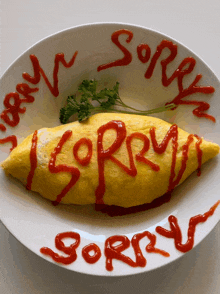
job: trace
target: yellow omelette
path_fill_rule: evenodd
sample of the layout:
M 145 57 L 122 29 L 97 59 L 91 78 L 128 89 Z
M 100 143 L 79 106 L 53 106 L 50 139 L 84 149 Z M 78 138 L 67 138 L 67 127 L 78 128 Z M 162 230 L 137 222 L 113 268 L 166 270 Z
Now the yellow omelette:
M 37 140 L 35 147 L 36 157 L 36 166 L 33 170 L 33 153 L 33 134 L 29 136 L 11 152 L 8 158 L 1 164 L 6 173 L 18 179 L 26 186 L 31 177 L 31 190 L 38 192 L 44 197 L 52 201 L 56 201 L 66 204 L 77 204 L 81 205 L 97 203 L 104 203 L 108 205 L 115 205 L 125 207 L 131 207 L 151 202 L 182 183 L 191 173 L 198 169 L 199 165 L 219 154 L 219 148 L 217 144 L 200 139 L 160 119 L 147 116 L 132 115 L 126 114 L 101 113 L 93 116 L 83 123 L 75 122 L 53 128 L 42 128 L 35 133 Z

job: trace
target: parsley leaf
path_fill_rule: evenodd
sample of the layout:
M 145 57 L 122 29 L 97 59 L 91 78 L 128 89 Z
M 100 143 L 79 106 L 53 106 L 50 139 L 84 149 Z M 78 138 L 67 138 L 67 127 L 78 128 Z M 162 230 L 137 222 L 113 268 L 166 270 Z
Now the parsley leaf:
M 112 112 L 131 113 L 145 115 L 161 112 L 175 108 L 175 104 L 170 104 L 154 109 L 146 111 L 139 111 L 136 109 L 125 104 L 121 99 L 119 95 L 119 84 L 117 81 L 115 86 L 111 89 L 105 88 L 97 92 L 97 80 L 83 80 L 83 82 L 79 85 L 78 90 L 80 97 L 77 99 L 76 95 L 68 96 L 66 106 L 60 109 L 60 119 L 61 123 L 66 124 L 69 120 L 72 115 L 76 114 L 79 122 L 83 121 L 93 114 L 99 112 Z M 123 110 L 115 109 L 114 106 L 119 106 L 130 110 L 130 112 Z M 92 102 L 94 102 L 100 106 L 94 106 Z

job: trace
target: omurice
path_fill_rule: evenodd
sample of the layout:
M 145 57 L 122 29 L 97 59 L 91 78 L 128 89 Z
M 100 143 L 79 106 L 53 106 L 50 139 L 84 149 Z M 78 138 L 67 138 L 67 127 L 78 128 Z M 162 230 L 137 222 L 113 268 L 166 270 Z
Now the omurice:
M 88 204 L 102 204 L 119 206 L 127 208 L 149 203 L 168 192 L 172 191 L 176 186 L 180 184 L 193 172 L 200 169 L 203 163 L 216 156 L 219 152 L 219 146 L 195 135 L 190 134 L 179 128 L 176 124 L 172 125 L 158 118 L 137 115 L 109 113 L 98 113 L 82 123 L 75 122 L 52 128 L 43 128 L 30 135 L 11 152 L 9 156 L 1 165 L 5 172 L 20 180 L 28 189 L 37 192 L 54 203 L 73 204 L 83 205 Z

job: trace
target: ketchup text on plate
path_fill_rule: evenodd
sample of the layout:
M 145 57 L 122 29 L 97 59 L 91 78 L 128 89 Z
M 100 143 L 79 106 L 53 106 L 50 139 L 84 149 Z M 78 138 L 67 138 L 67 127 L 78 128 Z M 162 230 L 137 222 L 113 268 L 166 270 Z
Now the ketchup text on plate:
M 169 103 L 174 103 L 178 106 L 183 104 L 197 106 L 192 113 L 198 117 L 204 117 L 214 122 L 216 118 L 204 112 L 210 108 L 208 102 L 192 100 L 182 100 L 193 94 L 198 93 L 209 94 L 214 92 L 213 86 L 199 86 L 198 83 L 203 76 L 199 73 L 188 87 L 184 88 L 183 83 L 183 78 L 194 70 L 196 62 L 194 58 L 188 57 L 184 59 L 170 77 L 167 76 L 167 66 L 174 60 L 177 55 L 177 45 L 167 40 L 163 40 L 157 47 L 156 52 L 151 56 L 151 49 L 148 44 L 139 44 L 137 47 L 137 56 L 140 61 L 145 64 L 149 61 L 149 64 L 144 75 L 147 80 L 151 78 L 159 58 L 163 51 L 168 49 L 170 53 L 168 57 L 160 61 L 162 72 L 162 86 L 167 87 L 175 80 L 177 81 L 179 93 Z M 106 240 L 104 252 L 106 257 L 106 269 L 110 271 L 113 270 L 112 260 L 117 259 L 122 261 L 133 267 L 142 267 L 146 266 L 146 262 L 139 245 L 139 241 L 146 236 L 150 241 L 146 248 L 146 252 L 153 252 L 168 257 L 169 253 L 155 247 L 156 241 L 155 235 L 146 231 L 141 233 L 134 235 L 131 241 L 125 236 L 111 236 Z M 37 92 L 39 88 L 32 88 L 26 83 L 21 83 L 16 85 L 16 92 L 11 92 L 6 95 L 3 102 L 5 108 L 0 115 L 5 124 L 9 126 L 14 127 L 18 125 L 20 121 L 20 114 L 26 113 L 26 107 L 21 107 L 21 103 L 34 103 L 34 98 L 31 94 Z M 188 234 L 188 240 L 186 244 L 181 244 L 182 236 L 177 220 L 174 216 L 169 216 L 170 231 L 160 227 L 156 227 L 156 232 L 168 238 L 173 238 L 177 249 L 183 252 L 190 250 L 193 246 L 194 242 L 195 227 L 199 223 L 206 221 L 214 212 L 220 202 L 219 200 L 210 210 L 203 215 L 199 215 L 190 219 Z M 64 67 L 68 68 L 72 67 L 79 52 L 76 51 L 70 61 L 66 62 L 63 52 L 56 54 L 54 62 L 53 79 L 53 84 L 51 84 L 39 62 L 38 58 L 33 53 L 30 57 L 33 67 L 34 77 L 27 73 L 23 73 L 23 78 L 28 82 L 34 85 L 38 84 L 42 77 L 53 96 L 59 96 L 58 79 L 59 63 L 62 63 Z M 58 234 L 55 239 L 55 247 L 69 256 L 65 257 L 59 255 L 48 248 L 41 248 L 41 253 L 49 255 L 56 261 L 66 264 L 74 262 L 77 258 L 76 250 L 80 243 L 80 234 L 72 232 L 68 232 Z M 113 33 L 111 37 L 112 42 L 119 48 L 125 57 L 109 63 L 98 66 L 97 71 L 107 70 L 109 68 L 119 66 L 126 66 L 132 62 L 132 54 L 119 40 L 120 35 L 127 35 L 126 43 L 130 43 L 133 38 L 133 33 L 128 30 L 122 29 Z M 78 179 L 80 175 L 76 169 L 72 167 L 63 167 L 55 165 L 56 155 L 62 147 L 65 142 L 60 142 L 50 161 L 50 172 L 59 172 L 63 170 L 73 173 L 69 184 L 57 198 L 56 204 L 64 197 L 66 193 L 75 183 Z M 101 258 L 101 251 L 97 244 L 92 243 L 82 249 L 82 255 L 85 261 L 89 263 L 95 263 Z M 100 181 L 96 191 L 97 203 L 103 203 L 102 197 L 105 189 L 104 182 L 103 165 L 106 157 L 102 155 L 102 149 L 100 146 L 99 155 L 99 175 Z M 30 188 L 36 164 L 36 155 L 37 133 L 35 131 L 32 142 L 32 148 L 30 154 L 31 166 L 31 170 L 29 174 L 27 188 Z M 129 152 L 130 164 L 130 168 L 125 167 L 112 156 L 113 152 L 109 152 L 109 159 L 119 165 L 128 173 L 134 177 L 136 172 L 133 162 L 133 158 L 129 146 L 132 136 L 127 141 L 127 147 Z M 175 141 L 175 125 L 160 146 L 156 142 L 154 130 L 151 130 L 151 139 L 156 152 L 162 152 L 171 137 Z M 148 147 L 148 140 L 138 133 L 132 135 L 143 139 L 145 149 L 136 156 L 136 160 L 142 161 L 151 166 L 156 172 L 159 167 L 155 164 L 146 160 L 143 155 Z M 92 155 L 90 151 L 90 143 L 87 139 L 83 139 L 85 144 L 88 144 L 88 153 L 87 157 L 83 159 L 77 158 L 77 152 L 79 145 L 83 142 L 78 142 L 74 152 L 76 159 L 83 164 L 88 164 Z M 17 139 L 15 135 L 10 135 L 0 140 L 0 144 L 11 142 L 12 146 L 11 150 L 17 146 Z M 175 181 L 171 170 L 169 189 L 170 192 L 181 178 L 184 167 L 183 165 Z M 136 260 L 134 261 L 129 257 L 121 253 L 123 251 L 131 245 L 134 251 Z M 76 239 L 74 243 L 67 248 L 61 240 L 66 238 L 71 238 Z M 201 141 L 198 137 L 197 148 L 199 167 L 200 172 L 201 153 L 199 147 Z M 187 154 L 187 149 L 193 138 L 189 137 L 185 145 L 185 154 Z M 120 134 L 115 149 L 124 137 L 123 130 Z M 175 144 L 173 144 L 173 161 L 172 165 L 175 166 Z M 3 124 L 0 124 L 0 131 L 5 132 L 7 127 Z M 119 130 L 119 122 L 112 126 Z M 103 128 L 98 135 L 101 142 Z M 64 140 L 67 138 L 72 134 L 66 133 Z M 120 244 L 115 246 L 113 245 L 119 240 Z M 123 129 L 123 122 L 120 123 Z
M 170 77 L 167 76 L 167 66 L 176 58 L 178 51 L 178 46 L 167 40 L 162 40 L 160 44 L 158 45 L 155 53 L 151 56 L 151 49 L 148 44 L 141 43 L 137 47 L 137 57 L 143 64 L 150 62 L 144 75 L 146 79 L 150 79 L 152 76 L 156 65 L 161 55 L 164 50 L 169 50 L 170 53 L 168 57 L 160 61 L 162 72 L 162 86 L 167 87 L 176 80 L 178 85 L 179 94 L 168 103 L 174 103 L 177 105 L 194 105 L 198 107 L 193 110 L 193 114 L 198 117 L 204 117 L 214 122 L 216 118 L 204 112 L 210 108 L 210 106 L 207 102 L 194 100 L 182 100 L 185 98 L 193 94 L 198 93 L 209 94 L 214 92 L 216 90 L 211 86 L 199 86 L 198 83 L 201 79 L 202 75 L 198 74 L 189 86 L 184 89 L 183 80 L 185 76 L 193 72 L 196 62 L 194 58 L 190 57 L 185 58 L 180 64 L 176 70 L 172 73 Z M 34 103 L 34 98 L 31 94 L 36 92 L 40 89 L 38 87 L 32 88 L 26 83 L 21 83 L 16 85 L 16 92 L 11 92 L 6 95 L 3 102 L 5 109 L 1 112 L 0 117 L 6 125 L 13 127 L 17 126 L 20 121 L 20 114 L 24 114 L 26 111 L 26 107 L 21 107 L 22 103 Z M 39 62 L 38 58 L 33 54 L 29 56 L 32 63 L 34 75 L 32 76 L 27 73 L 23 73 L 22 76 L 26 81 L 33 85 L 39 84 L 42 76 L 53 97 L 57 97 L 59 94 L 58 84 L 59 84 L 58 78 L 59 66 L 60 62 L 65 68 L 71 68 L 74 64 L 78 51 L 75 52 L 70 61 L 66 62 L 63 53 L 57 53 L 54 60 L 53 83 L 50 82 Z M 119 49 L 123 53 L 124 57 L 109 63 L 101 65 L 96 68 L 98 72 L 114 67 L 121 66 L 127 66 L 132 62 L 133 56 L 131 52 L 118 40 L 121 35 L 127 35 L 126 43 L 130 43 L 133 38 L 133 33 L 129 30 L 121 29 L 112 33 L 111 40 Z M 0 140 L 0 144 L 11 142 L 12 146 L 11 150 L 17 146 L 17 139 L 15 135 L 12 135 Z M 0 124 L 0 131 L 5 132 L 7 127 L 3 124 Z

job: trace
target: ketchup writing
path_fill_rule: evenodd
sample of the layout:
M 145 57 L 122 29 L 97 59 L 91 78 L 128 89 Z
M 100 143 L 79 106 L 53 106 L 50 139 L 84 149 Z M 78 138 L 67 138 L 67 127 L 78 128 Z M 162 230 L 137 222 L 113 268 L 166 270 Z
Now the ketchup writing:
M 80 172 L 79 169 L 71 166 L 63 165 L 56 165 L 56 160 L 57 156 L 61 151 L 63 146 L 67 140 L 71 137 L 72 133 L 72 131 L 66 131 L 61 138 L 58 144 L 55 148 L 51 155 L 51 157 L 49 163 L 49 171 L 52 173 L 67 172 L 71 174 L 72 176 L 70 181 L 66 187 L 62 190 L 53 203 L 55 205 L 59 204 L 62 199 L 75 184 L 78 180 L 80 176 Z
M 150 139 L 144 134 L 139 132 L 135 132 L 126 137 L 126 127 L 124 121 L 111 121 L 98 128 L 97 147 L 97 159 L 98 165 L 99 183 L 95 192 L 97 205 L 104 205 L 103 197 L 106 189 L 105 184 L 105 161 L 110 160 L 120 167 L 122 171 L 133 177 L 137 176 L 137 171 L 131 146 L 131 142 L 135 138 L 142 140 L 144 144 L 142 148 L 135 156 L 136 161 L 140 162 L 147 165 L 155 172 L 160 171 L 160 166 L 147 159 L 145 156 L 150 147 Z M 161 143 L 159 144 L 156 138 L 156 128 L 151 128 L 149 132 L 154 152 L 162 155 L 166 150 L 170 141 L 172 142 L 172 155 L 169 182 L 167 193 L 164 198 L 166 203 L 170 198 L 170 194 L 175 187 L 179 184 L 181 180 L 187 165 L 189 149 L 190 144 L 194 143 L 194 137 L 198 141 L 195 143 L 196 147 L 198 162 L 198 175 L 200 175 L 201 164 L 202 160 L 202 153 L 200 146 L 202 139 L 195 135 L 190 134 L 187 139 L 186 143 L 181 147 L 182 151 L 182 159 L 180 168 L 177 176 L 175 173 L 177 152 L 178 148 L 178 127 L 174 123 L 167 132 Z M 77 167 L 69 166 L 64 164 L 56 165 L 56 160 L 64 145 L 72 137 L 72 130 L 66 130 L 52 153 L 49 161 L 48 168 L 51 173 L 55 173 L 66 172 L 72 175 L 69 183 L 61 191 L 56 197 L 56 200 L 52 203 L 55 205 L 59 204 L 64 197 L 80 178 L 80 172 Z M 76 160 L 80 165 L 85 166 L 89 164 L 92 157 L 92 152 L 93 148 L 92 141 L 88 138 L 82 138 L 77 141 L 73 147 L 73 154 Z M 32 144 L 30 154 L 31 169 L 27 179 L 27 189 L 31 189 L 32 181 L 37 164 L 37 131 L 35 131 L 32 140 Z M 121 146 L 125 140 L 129 159 L 129 167 L 125 165 L 115 157 L 113 155 Z M 113 128 L 116 132 L 116 139 L 108 149 L 104 150 L 103 145 L 103 140 L 105 132 Z M 79 157 L 78 152 L 81 145 L 87 145 L 88 149 L 87 155 L 83 158 Z M 162 204 L 157 200 L 151 204 L 154 206 L 157 202 L 159 206 Z
M 123 58 L 107 64 L 101 65 L 97 68 L 97 71 L 100 71 L 109 68 L 117 66 L 124 66 L 129 64 L 132 60 L 132 55 L 119 41 L 119 36 L 123 34 L 129 35 L 128 36 L 126 40 L 127 43 L 130 43 L 133 37 L 133 33 L 130 31 L 125 29 L 121 29 L 121 30 L 114 32 L 111 37 L 112 42 L 123 52 L 124 56 Z
M 208 211 L 202 215 L 197 215 L 193 217 L 191 217 L 189 221 L 188 234 L 188 239 L 186 243 L 182 245 L 182 236 L 180 228 L 178 224 L 177 218 L 173 215 L 169 216 L 168 221 L 169 221 L 171 230 L 170 231 L 165 229 L 161 227 L 160 226 L 156 227 L 156 232 L 163 236 L 167 238 L 173 238 L 174 240 L 176 249 L 177 249 L 182 252 L 186 252 L 192 249 L 194 244 L 194 238 L 196 226 L 200 223 L 205 222 L 209 217 L 213 215 L 214 212 L 220 203 L 220 201 L 219 200 L 216 204 L 211 207 L 209 211 Z
M 150 242 L 146 245 L 145 250 L 148 253 L 154 253 L 159 254 L 164 257 L 169 257 L 170 255 L 168 252 L 156 247 L 156 235 L 148 231 L 144 231 L 140 233 L 134 234 L 131 240 L 126 235 L 115 235 L 108 237 L 105 241 L 104 248 L 105 266 L 107 271 L 114 271 L 113 262 L 114 259 L 118 260 L 129 266 L 136 268 L 139 267 L 143 268 L 147 266 L 147 260 L 144 256 L 142 249 L 140 247 L 140 241 L 146 237 Z M 178 224 L 177 218 L 173 216 L 169 216 L 168 220 L 170 224 L 171 230 L 167 230 L 159 226 L 156 228 L 156 232 L 166 238 L 173 238 L 177 249 L 182 252 L 186 252 L 192 249 L 194 244 L 195 231 L 197 224 L 207 221 L 208 218 L 212 216 L 214 212 L 220 203 L 220 199 L 206 212 L 202 215 L 197 215 L 190 218 L 188 232 L 188 239 L 186 243 L 182 245 L 182 236 L 180 228 Z M 51 257 L 56 262 L 68 265 L 76 261 L 77 257 L 77 251 L 80 244 L 80 234 L 73 232 L 66 232 L 58 234 L 55 238 L 55 245 L 57 249 L 65 253 L 67 256 L 60 255 L 47 247 L 42 247 L 39 251 L 43 254 Z M 81 249 L 82 256 L 85 261 L 90 264 L 94 264 L 98 262 L 102 256 L 102 252 L 99 246 L 94 243 L 92 243 L 85 246 Z M 132 246 L 135 258 L 134 260 L 130 257 L 122 253 L 124 251 Z M 62 241 L 62 240 L 66 238 L 71 238 L 76 241 L 67 248 Z
M 167 87 L 176 80 L 177 82 L 179 92 L 175 98 L 168 103 L 173 103 L 177 105 L 193 105 L 198 107 L 193 110 L 193 114 L 198 117 L 203 117 L 215 122 L 215 118 L 205 112 L 211 107 L 207 102 L 194 100 L 182 100 L 185 98 L 193 94 L 200 93 L 205 94 L 209 94 L 214 93 L 215 89 L 211 86 L 199 86 L 198 84 L 202 77 L 201 73 L 197 75 L 192 82 L 188 87 L 184 88 L 183 83 L 184 77 L 192 73 L 194 69 L 196 64 L 196 60 L 192 57 L 188 57 L 183 60 L 178 67 L 171 75 L 169 78 L 167 75 L 167 68 L 170 63 L 176 58 L 178 51 L 177 45 L 172 42 L 168 40 L 162 40 L 160 44 L 157 46 L 156 51 L 151 58 L 151 50 L 148 44 L 139 44 L 137 47 L 137 56 L 140 61 L 145 64 L 149 61 L 149 64 L 146 71 L 144 75 L 146 79 L 150 79 L 152 76 L 155 68 L 161 55 L 164 50 L 169 50 L 169 55 L 164 59 L 160 61 L 162 74 L 162 86 Z M 124 55 L 124 57 L 115 61 L 102 65 L 98 66 L 97 71 L 105 70 L 112 67 L 119 66 L 125 66 L 131 63 L 132 59 L 132 53 L 122 45 L 119 40 L 120 35 L 129 35 L 125 42 L 130 43 L 133 37 L 133 33 L 128 30 L 122 29 L 113 33 L 111 37 L 112 42 L 121 50 Z
M 57 97 L 59 94 L 58 83 L 58 79 L 59 63 L 62 63 L 65 68 L 70 68 L 74 64 L 78 51 L 76 51 L 73 56 L 69 62 L 66 62 L 65 58 L 63 53 L 60 53 L 56 54 L 54 62 L 53 79 L 53 86 L 49 81 L 49 80 L 44 72 L 44 71 L 40 65 L 39 62 L 38 58 L 34 55 L 30 55 L 30 57 L 33 67 L 34 72 L 34 76 L 33 77 L 31 76 L 27 73 L 23 73 L 23 78 L 29 82 L 33 84 L 37 84 L 40 82 L 41 76 L 42 76 L 45 81 L 46 84 L 53 95 L 53 96 Z
M 96 198 L 96 204 L 104 204 L 103 197 L 105 193 L 105 160 L 110 160 L 116 164 L 131 177 L 135 177 L 138 173 L 135 164 L 135 160 L 147 165 L 155 172 L 160 172 L 160 166 L 148 160 L 145 156 L 149 149 L 151 141 L 155 153 L 161 154 L 165 152 L 170 141 L 172 145 L 172 158 L 167 193 L 163 196 L 163 200 L 157 199 L 146 206 L 149 208 L 157 206 L 164 202 L 169 201 L 172 191 L 180 182 L 187 166 L 189 148 L 196 138 L 196 147 L 198 163 L 198 176 L 201 172 L 202 154 L 200 147 L 202 139 L 195 135 L 189 135 L 186 142 L 182 147 L 182 157 L 181 166 L 176 176 L 175 171 L 178 146 L 178 129 L 175 124 L 169 129 L 161 143 L 157 142 L 155 128 L 150 129 L 150 139 L 144 134 L 137 132 L 127 136 L 125 124 L 121 121 L 112 121 L 98 128 L 97 149 L 97 155 L 99 178 L 99 183 L 95 192 Z M 163 87 L 167 87 L 176 80 L 178 88 L 178 94 L 169 103 L 177 105 L 194 105 L 193 114 L 198 117 L 203 117 L 215 122 L 215 118 L 205 112 L 211 107 L 207 102 L 194 100 L 183 100 L 189 96 L 196 93 L 209 94 L 214 93 L 215 89 L 211 86 L 199 86 L 202 75 L 198 73 L 189 86 L 185 87 L 183 83 L 184 77 L 192 73 L 196 64 L 195 58 L 189 57 L 184 59 L 168 78 L 167 71 L 168 65 L 176 58 L 178 51 L 177 45 L 167 40 L 162 40 L 155 52 L 151 57 L 151 49 L 148 44 L 138 44 L 137 49 L 137 57 L 141 63 L 148 64 L 144 77 L 149 80 L 153 75 L 155 68 L 161 55 L 164 50 L 169 50 L 169 56 L 160 61 Z M 169 253 L 156 247 L 156 235 L 147 231 L 133 235 L 131 240 L 122 235 L 111 236 L 105 240 L 104 253 L 106 260 L 106 269 L 109 271 L 113 270 L 113 259 L 117 259 L 133 267 L 145 267 L 147 263 L 139 244 L 140 240 L 147 237 L 150 241 L 145 249 L 147 253 L 156 253 L 169 258 Z M 35 99 L 32 94 L 39 91 L 39 87 L 32 87 L 24 82 L 16 85 L 16 92 L 11 92 L 6 95 L 3 102 L 5 109 L 1 112 L 0 117 L 5 124 L 0 124 L 0 131 L 4 132 L 8 129 L 4 126 L 16 127 L 20 121 L 20 115 L 26 113 L 26 107 L 22 107 L 22 103 L 33 103 Z M 170 231 L 158 226 L 155 231 L 164 237 L 173 239 L 177 249 L 182 252 L 186 252 L 193 248 L 196 225 L 204 222 L 213 214 L 220 202 L 220 200 L 204 214 L 192 217 L 189 222 L 188 239 L 186 243 L 182 245 L 182 234 L 176 217 L 171 215 L 168 219 L 170 226 Z M 58 75 L 60 63 L 66 68 L 72 67 L 78 53 L 77 50 L 68 63 L 65 59 L 63 53 L 55 54 L 52 84 L 49 80 L 35 55 L 29 55 L 33 68 L 33 76 L 27 73 L 22 74 L 23 79 L 33 85 L 37 85 L 42 77 L 51 93 L 56 98 L 59 94 L 59 87 Z M 41 253 L 49 256 L 58 263 L 70 264 L 76 261 L 77 257 L 76 251 L 80 244 L 80 234 L 73 232 L 65 232 L 57 235 L 55 239 L 55 247 L 68 256 L 63 256 L 58 254 L 46 247 L 40 248 Z M 57 205 L 80 178 L 80 172 L 78 168 L 64 164 L 56 165 L 57 157 L 62 150 L 63 146 L 72 136 L 72 132 L 68 130 L 63 135 L 51 155 L 48 167 L 51 173 L 67 172 L 71 174 L 70 182 L 61 190 L 53 204 Z M 126 43 L 131 43 L 134 34 L 128 30 L 122 29 L 112 33 L 111 40 L 123 54 L 122 58 L 97 67 L 98 72 L 113 67 L 130 65 L 133 58 L 132 53 L 119 41 L 120 35 L 127 35 Z M 81 138 L 73 147 L 73 156 L 80 165 L 88 166 L 93 155 L 92 141 L 88 138 Z M 30 153 L 30 171 L 27 178 L 27 189 L 31 189 L 35 171 L 37 167 L 37 152 L 38 134 L 36 130 L 33 135 Z M 82 256 L 87 263 L 93 264 L 99 261 L 102 254 L 101 250 L 97 244 L 92 243 L 82 248 Z M 113 155 L 121 146 L 125 141 L 130 165 L 126 166 Z M 104 150 L 103 145 L 104 132 L 113 128 L 116 132 L 116 139 L 108 149 Z M 143 148 L 134 156 L 131 146 L 133 138 L 137 138 L 143 141 Z M 17 146 L 17 139 L 15 135 L 11 135 L 0 140 L 0 144 L 11 143 L 11 150 Z M 135 260 L 121 253 L 131 246 L 135 255 Z M 88 149 L 87 155 L 83 158 L 78 155 L 81 145 L 86 145 Z M 62 241 L 67 238 L 75 239 L 74 243 L 67 247 Z
M 139 243 L 142 238 L 147 237 L 150 241 L 150 242 L 146 247 L 146 251 L 150 253 L 157 253 L 162 255 L 165 257 L 170 257 L 169 253 L 160 249 L 155 248 L 156 240 L 156 236 L 147 231 L 145 231 L 145 232 L 134 235 L 131 241 L 131 243 L 127 236 L 123 236 L 117 235 L 109 237 L 105 242 L 106 269 L 109 271 L 113 271 L 113 267 L 112 263 L 113 259 L 121 260 L 122 261 L 130 266 L 135 267 L 145 267 L 147 263 L 147 262 L 140 248 L 140 247 Z M 123 251 L 130 247 L 130 243 L 132 245 L 135 255 L 136 260 L 134 261 L 129 257 L 121 253 Z M 116 245 L 113 244 L 117 242 L 121 243 Z
M 199 86 L 198 84 L 203 75 L 198 74 L 193 81 L 188 87 L 184 88 L 183 83 L 183 78 L 194 70 L 196 63 L 195 59 L 191 57 L 185 58 L 180 64 L 176 70 L 172 73 L 170 77 L 167 76 L 167 67 L 177 56 L 178 50 L 177 46 L 170 41 L 166 40 L 162 40 L 151 58 L 151 50 L 148 44 L 139 44 L 137 47 L 137 58 L 143 63 L 150 62 L 144 75 L 146 79 L 150 79 L 152 76 L 156 65 L 163 51 L 167 50 L 171 51 L 168 57 L 160 61 L 162 72 L 162 83 L 164 87 L 168 87 L 174 80 L 177 80 L 179 93 L 169 102 L 177 105 L 194 105 L 198 107 L 193 110 L 193 114 L 199 117 L 204 117 L 214 122 L 216 118 L 204 112 L 210 108 L 210 106 L 207 102 L 194 100 L 182 100 L 185 98 L 196 93 L 211 94 L 216 90 L 211 86 Z M 36 92 L 40 89 L 38 87 L 32 88 L 26 83 L 21 83 L 16 85 L 16 92 L 9 93 L 5 96 L 4 103 L 5 108 L 0 115 L 0 117 L 5 123 L 7 125 L 14 127 L 18 125 L 20 121 L 20 114 L 24 114 L 26 111 L 26 107 L 21 107 L 22 103 L 34 103 L 34 98 L 31 94 Z M 51 83 L 42 68 L 38 59 L 35 55 L 31 54 L 30 57 L 32 63 L 34 75 L 32 76 L 27 73 L 23 73 L 22 76 L 26 81 L 34 85 L 38 84 L 42 76 L 52 95 L 56 97 L 59 95 L 58 78 L 59 67 L 60 63 L 66 68 L 72 67 L 75 61 L 78 51 L 76 51 L 68 63 L 66 60 L 63 53 L 55 54 L 53 74 L 53 82 Z M 123 58 L 114 61 L 97 67 L 97 71 L 105 70 L 112 67 L 129 65 L 133 59 L 132 54 L 126 47 L 122 45 L 119 39 L 121 35 L 127 35 L 126 41 L 129 45 L 133 38 L 133 34 L 130 30 L 122 29 L 113 33 L 111 37 L 112 41 L 124 55 Z M 11 141 L 12 145 L 11 151 L 16 146 L 14 137 L 9 136 L 3 139 L 0 139 L 0 145 Z M 5 132 L 7 127 L 3 124 L 0 124 L 0 131 Z M 21 94 L 24 98 L 20 98 Z
M 137 170 L 135 165 L 133 156 L 131 148 L 131 142 L 133 138 L 138 138 L 144 141 L 144 147 L 135 157 L 137 161 L 144 163 L 150 166 L 153 171 L 158 172 L 160 169 L 159 165 L 156 164 L 144 157 L 145 153 L 149 150 L 149 146 L 150 142 L 147 136 L 139 132 L 133 133 L 127 137 L 126 136 L 126 129 L 125 124 L 121 121 L 110 121 L 110 122 L 102 126 L 98 129 L 97 151 L 97 155 L 99 175 L 99 184 L 96 190 L 96 204 L 104 204 L 103 198 L 105 191 L 105 180 L 104 169 L 105 161 L 110 160 L 116 164 L 120 167 L 129 175 L 133 177 L 137 176 Z M 182 158 L 181 167 L 176 178 L 175 177 L 176 158 L 177 154 L 178 144 L 178 127 L 174 123 L 170 128 L 164 138 L 159 145 L 157 141 L 155 132 L 155 128 L 150 128 L 150 135 L 154 151 L 159 154 L 161 154 L 165 152 L 167 148 L 169 141 L 172 141 L 172 158 L 169 182 L 169 184 L 167 192 L 171 192 L 179 183 L 181 179 L 186 168 L 186 164 L 188 160 L 189 145 L 192 144 L 194 136 L 193 135 L 189 135 L 187 142 L 183 145 L 182 150 Z M 125 165 L 113 156 L 113 155 L 121 146 L 125 138 L 126 138 L 126 144 L 127 149 L 130 163 L 130 167 L 125 166 Z M 116 138 L 112 145 L 106 150 L 103 149 L 103 137 L 105 132 L 110 129 L 116 129 Z M 196 137 L 200 143 L 195 146 L 197 146 L 198 160 L 198 167 L 200 170 L 201 161 L 201 157 L 200 146 L 201 142 L 197 135 Z
M 32 143 L 30 153 L 30 158 L 31 168 L 27 178 L 27 183 L 26 188 L 29 190 L 31 190 L 32 181 L 34 176 L 35 169 L 37 168 L 37 141 L 38 143 L 37 131 L 35 131 L 32 138 Z
M 3 103 L 5 108 L 0 115 L 0 118 L 9 126 L 14 127 L 18 125 L 20 121 L 20 114 L 24 114 L 26 111 L 26 107 L 21 107 L 21 103 L 33 103 L 35 99 L 31 94 L 36 92 L 40 89 L 38 87 L 32 88 L 26 83 L 21 83 L 16 85 L 16 92 L 12 92 L 7 94 L 4 99 Z M 62 63 L 64 67 L 69 68 L 73 65 L 78 52 L 77 50 L 69 62 L 66 62 L 65 58 L 63 53 L 56 54 L 54 62 L 53 79 L 53 84 L 52 86 L 44 71 L 40 65 L 38 58 L 34 55 L 29 55 L 32 62 L 34 73 L 34 77 L 32 77 L 27 73 L 23 73 L 23 78 L 30 83 L 35 85 L 39 83 L 42 76 L 45 82 L 52 94 L 56 97 L 59 95 L 58 83 L 58 79 L 59 63 Z M 8 142 L 12 142 L 12 146 L 11 150 L 17 146 L 17 138 L 13 135 L 0 140 L 0 144 L 4 144 Z M 0 130 L 4 132 L 6 131 L 6 126 L 0 123 Z M 23 98 L 20 97 L 23 96 Z
M 72 232 L 65 232 L 57 235 L 55 239 L 55 245 L 57 249 L 63 252 L 69 256 L 67 256 L 65 257 L 56 253 L 49 248 L 45 247 L 42 247 L 40 250 L 41 253 L 52 257 L 53 260 L 59 263 L 61 263 L 67 265 L 72 263 L 77 259 L 77 255 L 76 250 L 80 243 L 80 236 L 78 233 Z M 68 247 L 66 246 L 65 245 L 62 240 L 68 238 L 75 239 L 75 242 Z

